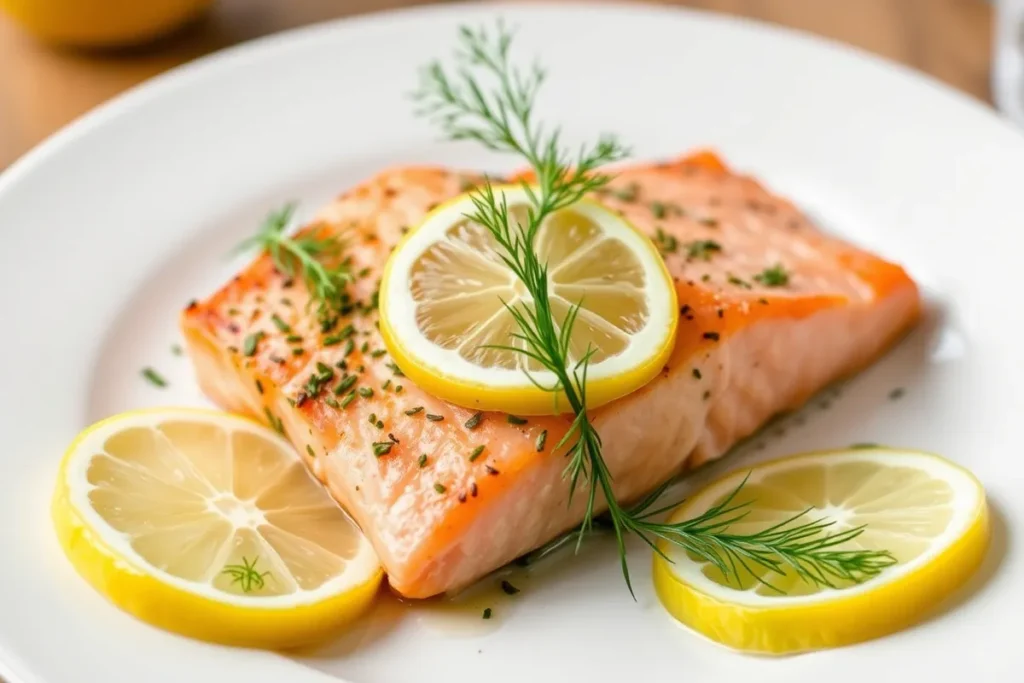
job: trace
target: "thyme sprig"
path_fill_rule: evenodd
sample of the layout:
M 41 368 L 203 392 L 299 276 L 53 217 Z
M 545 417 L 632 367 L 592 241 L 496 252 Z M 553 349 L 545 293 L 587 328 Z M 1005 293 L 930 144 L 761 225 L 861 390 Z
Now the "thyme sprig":
M 658 489 L 636 506 L 625 508 L 615 497 L 612 476 L 602 455 L 602 441 L 587 412 L 587 371 L 595 350 L 591 345 L 581 357 L 573 358 L 570 349 L 573 327 L 581 306 L 578 301 L 561 320 L 556 320 L 550 304 L 547 267 L 534 248 L 535 238 L 548 217 L 608 184 L 610 177 L 597 169 L 625 157 L 626 150 L 614 137 L 602 136 L 594 146 L 583 146 L 574 156 L 561 146 L 559 128 L 546 128 L 534 119 L 534 103 L 546 73 L 537 65 L 522 71 L 510 62 L 512 35 L 501 23 L 493 34 L 484 29 L 460 28 L 455 70 L 450 72 L 438 61 L 425 68 L 416 95 L 420 114 L 435 122 L 450 140 L 474 140 L 491 150 L 519 155 L 533 168 L 534 180 L 521 183 L 528 201 L 524 222 L 512 218 L 505 194 L 496 192 L 489 179 L 469 193 L 475 210 L 467 217 L 488 230 L 499 246 L 502 260 L 523 284 L 531 302 L 505 306 L 519 327 L 506 348 L 529 357 L 555 377 L 550 385 L 541 384 L 533 375 L 527 374 L 537 387 L 552 394 L 556 402 L 564 399 L 575 418 L 555 449 L 564 448 L 568 463 L 563 473 L 570 486 L 570 505 L 581 480 L 589 482 L 583 519 L 576 535 L 576 547 L 593 528 L 600 495 L 607 504 L 607 518 L 617 541 L 624 580 L 632 594 L 625 544 L 627 534 L 635 534 L 660 555 L 669 559 L 656 543 L 659 539 L 684 549 L 719 568 L 729 580 L 740 580 L 740 568 L 761 567 L 779 575 L 790 569 L 806 581 L 831 586 L 839 579 L 862 582 L 896 561 L 887 551 L 838 550 L 837 546 L 857 538 L 862 527 L 828 535 L 832 522 L 824 519 L 799 523 L 805 513 L 753 534 L 732 534 L 728 528 L 745 517 L 749 503 L 733 504 L 742 486 L 700 516 L 676 524 L 656 521 L 665 508 L 653 507 L 665 488 Z
M 310 295 L 310 305 L 316 304 L 318 318 L 323 321 L 333 318 L 345 307 L 348 299 L 345 288 L 353 279 L 353 275 L 347 263 L 341 259 L 343 246 L 340 240 L 333 236 L 320 236 L 314 231 L 299 235 L 291 235 L 286 230 L 291 222 L 296 207 L 294 203 L 288 203 L 281 208 L 268 214 L 257 233 L 237 246 L 239 251 L 256 248 L 268 254 L 277 270 L 289 277 L 302 276 Z

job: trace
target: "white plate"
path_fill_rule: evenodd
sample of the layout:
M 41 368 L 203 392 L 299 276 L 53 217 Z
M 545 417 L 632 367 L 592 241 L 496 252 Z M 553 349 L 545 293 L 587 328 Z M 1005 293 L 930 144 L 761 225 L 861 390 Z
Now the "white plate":
M 1022 278 L 1024 139 L 981 106 L 907 71 L 840 46 L 747 22 L 652 7 L 550 6 L 447 6 L 371 17 L 282 34 L 187 66 L 108 104 L 54 137 L 0 177 L 0 306 L 6 326 L 0 371 L 0 672 L 16 682 L 98 681 L 300 683 L 343 678 L 355 681 L 486 680 L 724 680 L 857 682 L 902 677 L 1006 681 L 1018 678 L 1023 653 L 1015 634 L 1024 602 L 1024 557 L 1006 538 L 1024 522 L 1024 470 L 1019 429 L 1024 415 L 1021 306 L 1014 290 Z M 412 617 L 395 624 L 382 617 L 328 648 L 293 656 L 228 649 L 189 641 L 140 624 L 104 602 L 66 564 L 51 531 L 47 505 L 59 457 L 79 428 L 114 411 L 145 405 L 202 401 L 185 360 L 170 355 L 180 306 L 218 285 L 236 267 L 223 256 L 270 208 L 296 196 L 307 210 L 385 165 L 418 162 L 479 166 L 510 163 L 481 155 L 474 147 L 438 144 L 433 129 L 412 117 L 407 98 L 419 64 L 450 51 L 459 21 L 490 21 L 499 10 L 519 31 L 522 54 L 540 54 L 552 73 L 542 110 L 578 142 L 606 129 L 618 132 L 640 157 L 663 157 L 707 145 L 801 204 L 830 227 L 905 263 L 927 287 L 933 310 L 915 336 L 851 384 L 829 410 L 812 409 L 757 456 L 876 440 L 941 452 L 971 468 L 988 487 L 996 519 L 993 551 L 973 585 L 920 626 L 869 644 L 790 659 L 762 660 L 727 653 L 678 628 L 656 604 L 648 579 L 650 555 L 635 547 L 632 554 L 638 601 L 628 598 L 609 548 L 596 544 L 500 606 L 494 628 L 456 633 Z M 153 365 L 172 380 L 171 390 L 156 391 L 137 376 L 143 365 Z M 750 461 L 756 455 L 739 453 L 716 469 Z M 901 402 L 886 398 L 895 386 L 907 387 Z

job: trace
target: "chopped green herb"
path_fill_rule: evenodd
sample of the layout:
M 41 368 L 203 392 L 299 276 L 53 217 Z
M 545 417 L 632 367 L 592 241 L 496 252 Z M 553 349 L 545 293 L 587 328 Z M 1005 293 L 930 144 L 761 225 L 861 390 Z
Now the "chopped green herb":
M 657 201 L 653 201 L 650 205 L 651 210 L 655 218 L 660 220 L 664 218 L 666 214 L 666 206 L 661 202 Z
M 674 253 L 678 247 L 678 241 L 676 237 L 668 234 L 660 227 L 656 228 L 655 242 L 659 249 L 664 253 Z
M 344 348 L 343 352 L 343 356 L 348 356 L 354 351 L 355 345 L 353 339 L 348 339 Z
M 489 607 L 483 610 L 482 617 L 485 621 L 491 619 L 492 615 L 492 609 Z
M 403 385 L 396 385 L 394 390 L 396 394 L 397 393 L 401 393 L 403 390 Z
M 372 425 L 376 423 L 377 419 L 377 417 L 375 413 L 371 413 L 368 417 L 368 422 Z
M 255 385 L 257 389 L 258 393 L 262 395 L 264 392 L 264 388 L 262 384 L 261 380 L 257 379 L 256 381 L 255 379 Z
M 687 245 L 689 258 L 701 259 L 706 261 L 709 260 L 714 252 L 719 252 L 723 249 L 720 244 L 712 240 L 697 240 Z
M 284 428 L 282 420 L 274 415 L 268 407 L 264 407 L 264 411 L 269 423 L 275 430 L 284 435 Z
M 306 450 L 310 457 L 316 457 L 311 445 L 307 444 L 306 446 Z
M 432 414 L 427 413 L 426 416 L 427 420 L 434 422 L 439 422 L 444 420 L 444 417 L 442 415 Z
M 257 349 L 258 343 L 265 337 L 265 332 L 259 331 L 254 333 L 253 333 L 246 336 L 243 342 L 243 354 L 248 357 L 250 357 L 254 355 Z
M 506 419 L 509 424 L 518 425 L 523 425 L 527 424 L 528 420 L 524 418 L 509 414 Z
M 374 392 L 371 387 L 360 387 L 358 390 L 359 395 L 364 398 L 369 398 L 373 396 Z
M 286 342 L 291 343 L 300 343 L 303 341 L 303 337 L 301 335 L 291 334 L 286 337 Z
M 147 367 L 141 371 L 142 376 L 148 381 L 156 387 L 163 388 L 169 384 L 167 382 L 158 372 L 151 368 Z
M 710 227 L 716 227 L 719 222 L 716 218 L 710 217 L 704 217 L 699 220 L 700 224 Z
M 473 449 L 474 450 L 470 453 L 469 460 L 470 462 L 474 462 L 483 453 L 485 449 L 485 445 L 480 445 Z
M 368 342 L 364 342 L 361 346 L 360 351 L 364 354 L 368 352 L 369 348 L 369 344 Z
M 424 453 L 419 456 L 417 463 L 419 468 L 424 468 L 428 461 L 428 457 L 426 453 Z
M 424 410 L 423 406 L 418 406 L 404 411 L 406 415 L 410 416 L 415 415 Z
M 389 441 L 387 442 L 376 442 L 372 445 L 374 456 L 379 457 L 389 454 L 391 451 L 393 443 Z
M 336 326 L 339 320 L 337 316 L 324 313 L 320 321 L 320 330 L 322 334 L 329 334 Z M 348 293 L 343 293 L 340 301 L 348 300 Z M 339 308 L 339 312 L 344 312 L 344 306 Z
M 545 446 L 548 433 L 547 430 L 543 430 L 538 436 L 535 443 L 537 453 L 538 452 L 543 452 Z
M 396 364 L 392 362 L 386 364 L 388 368 L 392 370 L 393 374 L 397 376 L 404 376 L 404 374 Z
M 355 400 L 356 396 L 355 392 L 351 392 L 341 401 L 340 405 L 342 409 L 346 408 L 351 402 Z
M 340 405 L 336 399 L 330 396 L 329 396 L 324 399 L 324 401 L 327 405 L 335 409 L 339 409 Z
M 283 333 L 287 333 L 291 332 L 291 327 L 282 319 L 275 313 L 271 316 L 271 320 L 278 330 Z
M 334 390 L 334 393 L 339 396 L 347 391 L 356 383 L 357 379 L 356 375 L 350 375 L 343 378 Z
M 699 369 L 695 367 L 692 371 L 692 374 L 694 378 L 699 380 L 703 377 Z
M 326 337 L 321 341 L 324 347 L 334 346 L 341 343 L 344 338 L 337 334 L 333 334 Z
M 752 287 L 749 283 L 735 276 L 736 275 L 729 274 L 727 277 L 727 281 L 731 284 L 739 286 L 746 289 L 751 289 Z
M 784 286 L 789 283 L 789 274 L 781 264 L 777 264 L 773 266 L 765 269 L 760 273 L 754 276 L 754 280 L 768 287 L 775 287 Z
M 388 352 L 384 349 L 377 349 L 372 351 L 370 355 L 374 358 L 378 358 L 386 354 Z
M 500 585 L 503 592 L 508 595 L 515 595 L 521 591 L 507 580 L 503 580 Z
M 639 186 L 635 183 L 631 183 L 630 185 L 623 189 L 613 192 L 613 195 L 622 201 L 627 202 L 632 202 L 636 200 L 639 192 Z
M 435 491 L 442 494 L 446 492 L 446 490 L 447 490 L 445 486 L 439 483 L 435 483 L 434 486 Z
M 480 423 L 483 417 L 483 412 L 477 412 L 467 420 L 464 424 L 466 428 L 471 430 L 476 428 Z
M 303 355 L 305 351 L 301 348 L 293 348 L 292 351 L 292 355 L 294 356 L 298 356 Z
M 392 380 L 388 379 L 382 384 L 381 388 L 384 392 L 385 391 L 390 387 L 391 381 Z

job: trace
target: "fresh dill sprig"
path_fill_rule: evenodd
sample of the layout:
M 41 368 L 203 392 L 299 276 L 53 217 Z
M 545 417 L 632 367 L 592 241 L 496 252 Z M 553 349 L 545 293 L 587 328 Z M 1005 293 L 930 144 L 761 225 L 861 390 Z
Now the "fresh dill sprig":
M 345 288 L 353 279 L 350 267 L 340 259 L 343 244 L 333 236 L 322 237 L 314 232 L 296 236 L 287 233 L 286 229 L 291 222 L 296 207 L 294 203 L 288 203 L 281 208 L 268 214 L 257 233 L 239 245 L 238 251 L 257 248 L 269 255 L 276 269 L 288 277 L 295 277 L 301 274 L 310 294 L 310 304 L 316 304 L 318 317 L 322 321 L 335 317 L 344 306 L 347 299 Z
M 843 550 L 837 549 L 858 537 L 867 526 L 852 527 L 832 534 L 827 533 L 836 522 L 823 517 L 803 522 L 814 508 L 810 507 L 768 527 L 749 534 L 732 534 L 729 527 L 747 517 L 755 500 L 735 502 L 747 481 L 746 476 L 727 496 L 698 516 L 676 523 L 660 523 L 653 520 L 675 506 L 652 508 L 671 482 L 667 483 L 625 512 L 626 524 L 661 555 L 666 557 L 649 539 L 659 538 L 678 546 L 715 565 L 728 580 L 740 580 L 740 567 L 767 587 L 779 591 L 770 581 L 754 571 L 759 567 L 779 576 L 791 571 L 804 581 L 822 587 L 834 588 L 841 582 L 861 583 L 898 562 L 889 551 Z
M 601 437 L 587 415 L 587 370 L 595 350 L 592 346 L 579 358 L 571 357 L 569 340 L 581 305 L 578 301 L 559 322 L 550 307 L 547 266 L 534 248 L 535 238 L 547 218 L 606 185 L 611 178 L 597 169 L 625 157 L 626 151 L 613 137 L 602 137 L 594 147 L 583 146 L 574 157 L 561 146 L 558 128 L 546 129 L 534 119 L 534 103 L 546 73 L 537 65 L 523 72 L 509 60 L 513 35 L 500 23 L 493 34 L 484 29 L 460 28 L 455 70 L 450 73 L 437 61 L 424 70 L 415 98 L 419 104 L 418 113 L 433 120 L 450 140 L 475 140 L 490 150 L 517 154 L 533 168 L 534 180 L 521 183 L 529 201 L 524 224 L 512 219 L 505 196 L 497 194 L 489 181 L 469 193 L 475 210 L 467 217 L 487 229 L 500 247 L 502 260 L 524 285 L 533 304 L 506 305 L 519 330 L 510 336 L 524 346 L 502 347 L 527 355 L 556 378 L 549 387 L 528 376 L 539 388 L 552 393 L 556 401 L 564 398 L 575 418 L 555 449 L 565 448 L 571 500 L 582 478 L 589 482 L 584 518 L 577 533 L 577 547 L 594 526 L 599 494 L 606 501 L 608 521 L 616 537 L 624 579 L 632 594 L 625 544 L 626 534 L 636 534 L 657 553 L 668 559 L 657 545 L 658 538 L 680 547 L 717 566 L 727 578 L 739 580 L 741 567 L 759 566 L 778 574 L 791 569 L 806 581 L 831 586 L 838 579 L 863 581 L 896 561 L 886 551 L 844 551 L 835 548 L 862 533 L 860 527 L 827 536 L 831 521 L 821 520 L 798 524 L 801 515 L 751 535 L 729 534 L 729 526 L 743 518 L 747 504 L 732 504 L 741 487 L 699 517 L 672 525 L 654 520 L 665 508 L 652 509 L 664 486 L 630 509 L 622 506 L 615 497 L 611 474 L 603 458 Z
M 265 577 L 271 575 L 271 570 L 260 572 L 256 570 L 256 565 L 260 559 L 258 555 L 251 562 L 243 555 L 241 564 L 226 565 L 221 572 L 232 577 L 231 585 L 238 583 L 244 592 L 248 593 L 255 589 L 263 589 L 265 585 Z

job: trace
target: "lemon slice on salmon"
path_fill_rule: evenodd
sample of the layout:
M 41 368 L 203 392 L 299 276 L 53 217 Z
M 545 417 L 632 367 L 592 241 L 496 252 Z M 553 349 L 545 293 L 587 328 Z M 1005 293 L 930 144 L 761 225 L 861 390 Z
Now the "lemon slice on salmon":
M 285 439 L 248 419 L 218 412 L 186 409 L 158 409 L 120 414 L 89 427 L 74 440 L 63 459 L 52 505 L 53 519 L 60 542 L 77 571 L 97 590 L 122 609 L 151 624 L 195 638 L 234 645 L 279 648 L 314 642 L 360 614 L 373 600 L 383 573 L 370 543 L 310 473 Z
M 744 652 L 779 655 L 846 645 L 886 635 L 913 624 L 972 575 L 983 559 L 989 540 L 989 520 L 984 490 L 976 478 L 962 468 L 938 456 L 922 452 L 873 448 L 805 454 L 756 465 L 734 503 L 749 502 L 749 514 L 728 529 L 738 534 L 750 534 L 769 528 L 810 508 L 807 519 L 827 518 L 835 521 L 828 534 L 864 526 L 861 534 L 832 550 L 888 550 L 898 561 L 862 583 L 830 577 L 831 587 L 802 580 L 792 569 L 781 575 L 748 564 L 754 573 L 737 566 L 739 575 L 727 580 L 719 569 L 692 556 L 677 547 L 658 543 L 673 562 L 654 556 L 654 582 L 657 593 L 668 612 L 685 625 L 716 642 Z M 672 522 L 697 516 L 728 496 L 748 473 L 744 470 L 727 476 L 701 490 L 671 513 Z
M 536 385 L 551 387 L 556 378 L 528 356 L 505 347 L 525 348 L 517 324 L 506 306 L 530 305 L 531 299 L 516 275 L 503 260 L 505 253 L 486 228 L 466 218 L 475 211 L 471 196 L 463 195 L 433 210 L 396 248 L 385 268 L 380 290 L 381 330 L 384 341 L 400 369 L 427 392 L 464 407 L 522 414 L 550 414 L 557 411 L 551 394 Z M 550 303 L 555 322 L 560 326 L 575 304 L 581 304 L 568 347 L 573 362 L 594 348 L 587 373 L 587 406 L 595 407 L 628 394 L 651 380 L 663 367 L 673 348 L 678 315 L 674 283 L 653 243 L 616 213 L 585 199 L 551 215 L 539 229 L 534 246 L 542 263 L 547 263 Z M 528 192 L 517 184 L 494 188 L 498 201 L 507 201 L 510 222 L 526 223 Z

